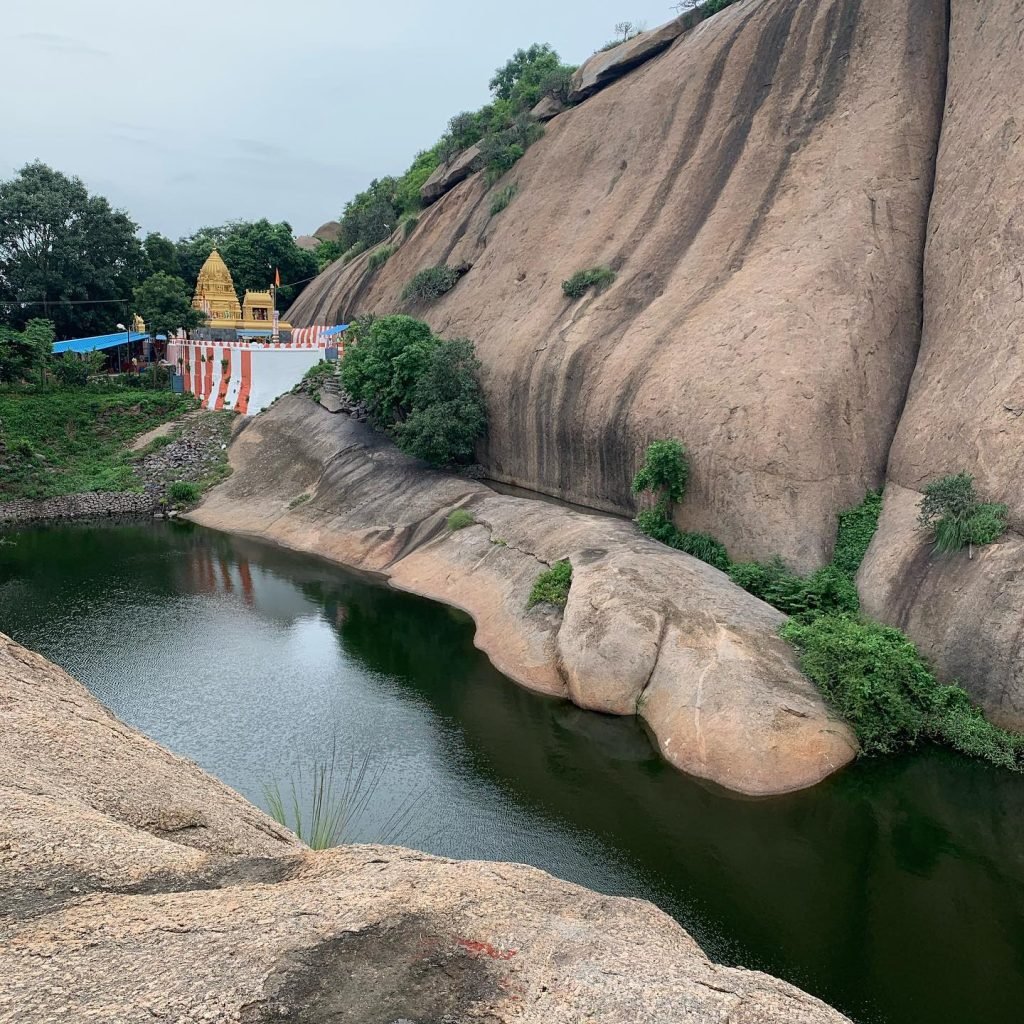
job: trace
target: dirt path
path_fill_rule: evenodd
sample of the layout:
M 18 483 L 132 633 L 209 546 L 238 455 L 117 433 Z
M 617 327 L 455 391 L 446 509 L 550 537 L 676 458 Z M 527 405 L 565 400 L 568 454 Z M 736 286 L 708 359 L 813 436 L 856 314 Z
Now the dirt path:
M 201 415 L 206 410 L 198 409 L 187 412 L 177 419 L 166 422 L 141 435 L 133 441 L 129 447 L 129 451 L 138 451 L 144 448 L 156 438 L 169 435 L 172 431 L 189 420 Z

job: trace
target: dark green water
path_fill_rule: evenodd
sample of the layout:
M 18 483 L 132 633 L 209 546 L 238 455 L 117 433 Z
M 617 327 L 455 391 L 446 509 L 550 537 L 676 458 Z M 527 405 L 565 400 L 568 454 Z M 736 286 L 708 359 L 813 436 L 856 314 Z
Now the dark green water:
M 355 839 L 377 839 L 384 823 L 412 794 L 418 802 L 398 842 L 445 855 L 523 861 L 604 892 L 646 897 L 672 914 L 718 959 L 766 970 L 794 982 L 867 1024 L 1017 1023 L 1024 1015 L 1024 779 L 937 751 L 858 765 L 810 791 L 764 801 L 741 800 L 681 776 L 658 760 L 636 723 L 593 715 L 521 690 L 494 670 L 472 644 L 472 626 L 464 616 L 428 602 L 369 585 L 316 561 L 186 526 L 148 523 L 113 527 L 59 527 L 14 533 L 14 546 L 0 546 L 0 629 L 66 667 L 121 716 L 261 804 L 264 782 L 290 779 L 296 764 L 327 756 L 333 741 L 384 766 L 384 781 Z

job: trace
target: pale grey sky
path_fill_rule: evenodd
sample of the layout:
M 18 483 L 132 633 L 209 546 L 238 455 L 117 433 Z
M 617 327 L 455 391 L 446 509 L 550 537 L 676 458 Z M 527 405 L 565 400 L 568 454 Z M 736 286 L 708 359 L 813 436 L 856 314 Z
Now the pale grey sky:
M 511 0 L 507 2 L 381 0 L 357 3 L 345 0 L 5 0 L 4 13 L 5 124 L 0 134 L 0 179 L 37 158 L 83 181 L 133 216 L 144 232 L 156 229 L 175 238 L 203 225 L 237 218 L 286 220 L 301 234 L 338 215 L 345 201 L 377 175 L 402 173 L 416 152 L 437 140 L 451 114 L 484 104 L 490 75 L 517 47 L 549 41 L 566 60 L 577 64 L 612 36 L 615 22 L 632 19 L 654 27 L 672 18 L 671 0 Z

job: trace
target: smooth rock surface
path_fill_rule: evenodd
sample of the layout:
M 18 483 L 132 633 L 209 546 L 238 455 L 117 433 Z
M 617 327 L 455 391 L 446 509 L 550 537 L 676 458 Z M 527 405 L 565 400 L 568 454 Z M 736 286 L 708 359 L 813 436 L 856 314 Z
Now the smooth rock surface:
M 566 109 L 565 105 L 558 99 L 552 96 L 544 96 L 534 107 L 531 111 L 531 116 L 540 121 L 547 121 L 553 118 Z
M 703 563 L 644 538 L 631 523 L 604 516 L 583 514 L 544 502 L 500 495 L 478 482 L 422 468 L 368 428 L 344 416 L 331 416 L 304 397 L 289 395 L 238 433 L 229 453 L 234 472 L 189 518 L 206 526 L 260 537 L 387 577 L 392 585 L 460 607 L 475 618 L 476 643 L 502 672 L 529 688 L 568 698 L 582 707 L 614 714 L 640 714 L 652 730 L 665 757 L 682 770 L 746 794 L 765 795 L 810 786 L 852 759 L 856 744 L 848 728 L 828 711 L 815 688 L 797 669 L 791 648 L 777 636 L 785 617 L 733 585 L 725 575 Z M 537 575 L 562 557 L 571 560 L 575 574 L 564 615 L 545 605 L 526 610 L 527 598 Z M 470 510 L 476 525 L 449 531 L 446 517 L 457 507 Z M 290 504 L 302 493 L 312 497 L 292 509 Z
M 342 228 L 341 224 L 337 221 L 332 220 L 324 223 L 317 230 L 313 232 L 314 237 L 321 241 L 325 241 L 336 242 L 340 240 Z
M 919 344 L 923 250 L 946 67 L 945 2 L 914 0 L 895 18 L 890 0 L 747 0 L 703 21 L 657 57 L 549 124 L 545 134 L 494 188 L 517 183 L 515 203 L 501 217 L 490 217 L 491 194 L 481 175 L 457 186 L 422 214 L 415 232 L 370 281 L 360 268 L 332 266 L 306 289 L 287 315 L 295 325 L 336 322 L 337 316 L 410 309 L 401 292 L 417 270 L 440 263 L 472 263 L 472 270 L 438 302 L 415 309 L 440 335 L 474 340 L 488 402 L 489 435 L 479 454 L 492 477 L 596 508 L 633 514 L 630 484 L 645 445 L 655 438 L 678 437 L 690 448 L 694 471 L 678 525 L 717 534 L 736 560 L 780 554 L 794 569 L 809 570 L 830 559 L 837 512 L 861 501 L 867 488 L 880 486 Z M 612 266 L 618 279 L 604 292 L 569 301 L 560 284 L 581 268 Z
M 1024 460 L 1024 211 L 1020 199 L 1024 174 L 1024 42 L 1024 5 L 1018 0 L 953 0 L 947 99 L 925 255 L 924 327 L 920 354 L 890 457 L 885 515 L 859 580 L 863 601 L 871 613 L 906 630 L 945 680 L 959 680 L 998 724 L 1024 730 Z M 930 480 L 963 471 L 974 476 L 980 497 L 1008 505 L 1012 530 L 996 545 L 948 558 L 932 558 L 913 527 L 919 493 Z
M 438 167 L 422 186 L 420 192 L 423 202 L 429 205 L 437 200 L 479 168 L 481 151 L 479 145 L 473 145 L 468 148 L 446 163 Z
M 841 1024 L 846 1018 L 791 986 L 760 973 L 714 965 L 674 921 L 645 901 L 605 897 L 520 865 L 450 861 L 392 847 L 349 847 L 315 854 L 232 791 L 119 721 L 59 668 L 0 636 L 0 1020 L 23 1023 L 88 1021 L 267 1022 L 278 1020 L 388 1024 L 400 1020 L 484 1020 L 496 1022 L 574 1022 L 591 1017 L 614 1024 L 743 1022 L 747 1024 Z
M 595 53 L 573 74 L 570 84 L 569 99 L 570 103 L 579 103 L 599 90 L 665 50 L 684 31 L 684 18 L 679 17 L 655 29 L 643 32 L 613 48 Z

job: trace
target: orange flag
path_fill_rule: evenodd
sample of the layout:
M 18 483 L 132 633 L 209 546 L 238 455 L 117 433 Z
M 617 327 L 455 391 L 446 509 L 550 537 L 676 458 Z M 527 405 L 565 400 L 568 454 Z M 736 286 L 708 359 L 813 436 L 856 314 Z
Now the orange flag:
M 280 287 L 280 277 L 279 268 L 275 268 L 275 287 Z

